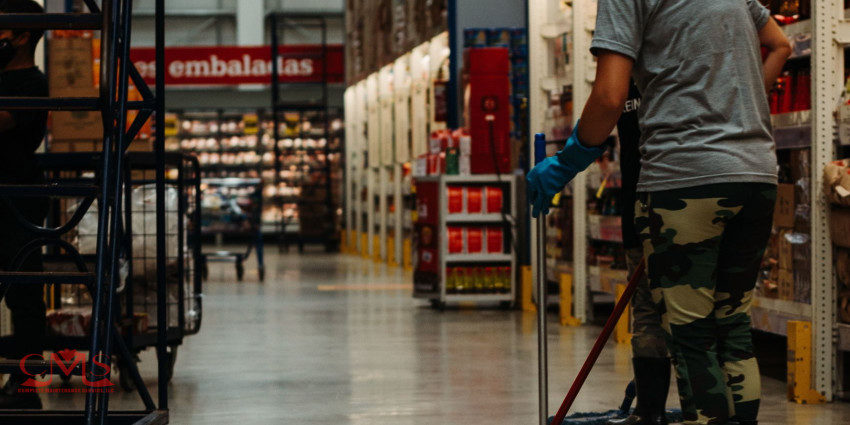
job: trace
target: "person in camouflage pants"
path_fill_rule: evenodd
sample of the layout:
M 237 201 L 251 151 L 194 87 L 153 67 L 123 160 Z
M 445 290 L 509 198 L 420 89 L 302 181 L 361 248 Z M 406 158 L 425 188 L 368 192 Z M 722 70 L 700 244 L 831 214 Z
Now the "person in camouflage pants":
M 665 338 L 665 332 L 662 327 L 659 303 L 654 300 L 647 280 L 644 275 L 640 280 L 631 301 L 633 368 L 637 405 L 633 412 L 626 417 L 609 420 L 606 425 L 667 425 L 666 410 L 666 401 L 669 392 L 671 369 Z M 628 98 L 617 124 L 620 152 L 621 189 L 619 193 L 620 197 L 623 245 L 629 277 L 644 259 L 642 244 L 635 226 L 635 208 L 637 197 L 637 188 L 641 165 L 639 147 L 641 135 L 638 119 L 641 96 L 633 81 L 630 85 Z
M 667 334 L 667 345 L 676 371 L 679 394 L 686 423 L 701 424 L 724 424 L 731 420 L 748 423 L 756 421 L 760 398 L 760 377 L 752 343 L 750 309 L 758 271 L 771 230 L 776 191 L 776 185 L 760 183 L 723 183 L 639 194 L 635 222 L 642 241 L 653 300 L 661 307 L 662 325 Z

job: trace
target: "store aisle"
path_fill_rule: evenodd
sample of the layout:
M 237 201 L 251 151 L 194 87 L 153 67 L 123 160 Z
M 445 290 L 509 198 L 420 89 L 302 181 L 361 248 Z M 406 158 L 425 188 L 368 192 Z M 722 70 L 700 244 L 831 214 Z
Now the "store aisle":
M 410 297 L 410 275 L 351 256 L 319 254 L 300 255 L 276 255 L 276 249 L 269 249 L 269 278 L 265 284 L 256 283 L 256 272 L 247 274 L 245 283 L 236 283 L 232 265 L 214 264 L 205 290 L 203 326 L 199 335 L 189 338 L 181 349 L 171 389 L 172 423 L 176 424 L 313 424 L 344 425 L 532 424 L 537 420 L 535 315 L 497 310 L 458 309 L 439 313 Z M 612 409 L 618 405 L 630 374 L 630 349 L 612 343 L 602 355 L 575 407 L 579 411 Z M 559 402 L 599 329 L 594 327 L 564 328 L 553 324 L 550 328 L 552 411 Z M 784 401 L 784 383 L 765 378 L 765 399 L 761 424 L 823 425 L 844 423 L 850 415 L 850 404 L 834 404 L 824 407 L 792 405 Z M 137 395 L 118 392 L 113 400 L 117 408 L 138 408 Z M 143 375 L 154 381 L 156 376 L 154 356 L 151 350 L 143 355 Z M 63 403 L 46 399 L 48 408 L 65 408 L 83 403 L 80 397 L 72 396 Z

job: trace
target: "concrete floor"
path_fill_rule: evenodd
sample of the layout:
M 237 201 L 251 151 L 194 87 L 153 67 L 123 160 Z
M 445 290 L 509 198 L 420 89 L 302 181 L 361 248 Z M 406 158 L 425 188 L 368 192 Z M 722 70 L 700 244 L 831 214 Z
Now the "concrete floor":
M 236 283 L 232 265 L 213 264 L 205 289 L 203 325 L 200 334 L 189 338 L 179 352 L 176 371 L 171 386 L 171 424 L 321 424 L 334 425 L 481 424 L 534 424 L 537 420 L 536 336 L 534 314 L 495 310 L 453 309 L 440 313 L 411 298 L 410 276 L 398 270 L 350 256 L 321 254 L 279 255 L 272 248 L 268 251 L 266 284 L 257 283 L 256 272 L 248 272 L 245 283 Z M 600 329 L 590 326 L 571 328 L 558 326 L 552 314 L 549 337 L 550 351 L 550 410 L 555 411 Z M 604 411 L 618 406 L 631 373 L 629 348 L 611 343 L 604 351 L 573 411 Z M 817 406 L 795 405 L 785 401 L 785 383 L 765 377 L 761 424 L 823 425 L 848 423 L 850 404 L 839 403 Z M 81 396 L 43 397 L 47 408 L 82 407 Z M 141 408 L 136 394 L 117 392 L 110 403 L 118 409 Z M 142 371 L 155 395 L 155 361 L 151 350 L 144 354 Z M 667 404 L 678 405 L 674 392 Z

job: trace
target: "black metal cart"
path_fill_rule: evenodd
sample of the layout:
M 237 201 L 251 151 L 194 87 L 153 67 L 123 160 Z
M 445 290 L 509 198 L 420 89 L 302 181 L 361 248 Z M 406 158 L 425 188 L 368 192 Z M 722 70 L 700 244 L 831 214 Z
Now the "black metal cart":
M 124 214 L 120 259 L 123 278 L 117 292 L 119 306 L 115 320 L 130 352 L 129 358 L 117 361 L 120 386 L 129 392 L 136 388 L 127 360 L 137 362 L 139 353 L 157 344 L 156 323 L 156 215 L 154 174 L 156 161 L 152 153 L 133 152 L 126 156 Z M 200 216 L 200 169 L 195 156 L 169 152 L 166 156 L 166 197 L 167 279 L 166 284 L 168 379 L 172 377 L 178 348 L 186 336 L 196 334 L 200 328 L 202 316 L 202 300 Z M 53 285 L 48 292 L 48 337 L 45 343 L 46 350 L 57 352 L 68 349 L 88 351 L 91 298 L 85 285 Z M 45 154 L 37 157 L 47 176 L 47 184 L 76 182 L 81 184 L 95 175 L 101 154 Z M 64 241 L 77 250 L 86 270 L 93 270 L 96 258 L 94 250 L 97 236 L 98 206 L 91 205 L 74 230 L 65 234 Z M 73 271 L 79 267 L 72 254 L 53 245 L 44 256 L 45 270 L 57 273 Z M 71 221 L 84 199 L 53 199 L 48 225 L 58 225 Z M 8 337 L 0 336 L 0 347 L 10 342 Z M 72 378 L 63 374 L 62 379 L 67 382 Z
M 237 178 L 206 178 L 202 180 L 203 192 L 201 221 L 203 234 L 235 236 L 246 238 L 250 241 L 244 251 L 222 250 L 224 249 L 206 251 L 201 256 L 202 273 L 205 280 L 208 276 L 208 262 L 234 262 L 238 281 L 242 281 L 244 276 L 244 263 L 250 256 L 253 250 L 256 250 L 259 280 L 263 281 L 265 276 L 262 226 L 263 186 L 263 179 Z

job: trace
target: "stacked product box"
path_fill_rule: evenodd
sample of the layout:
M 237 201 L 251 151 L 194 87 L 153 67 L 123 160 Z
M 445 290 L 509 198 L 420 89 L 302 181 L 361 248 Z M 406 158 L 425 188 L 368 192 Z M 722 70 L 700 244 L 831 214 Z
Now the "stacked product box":
M 779 183 L 777 190 L 777 198 L 774 213 L 773 229 L 766 254 L 764 258 L 762 271 L 759 282 L 760 296 L 802 303 L 811 303 L 811 236 L 809 206 L 811 201 L 809 186 L 809 150 L 801 149 L 788 152 L 789 157 L 788 166 L 783 168 L 780 180 L 794 183 Z

